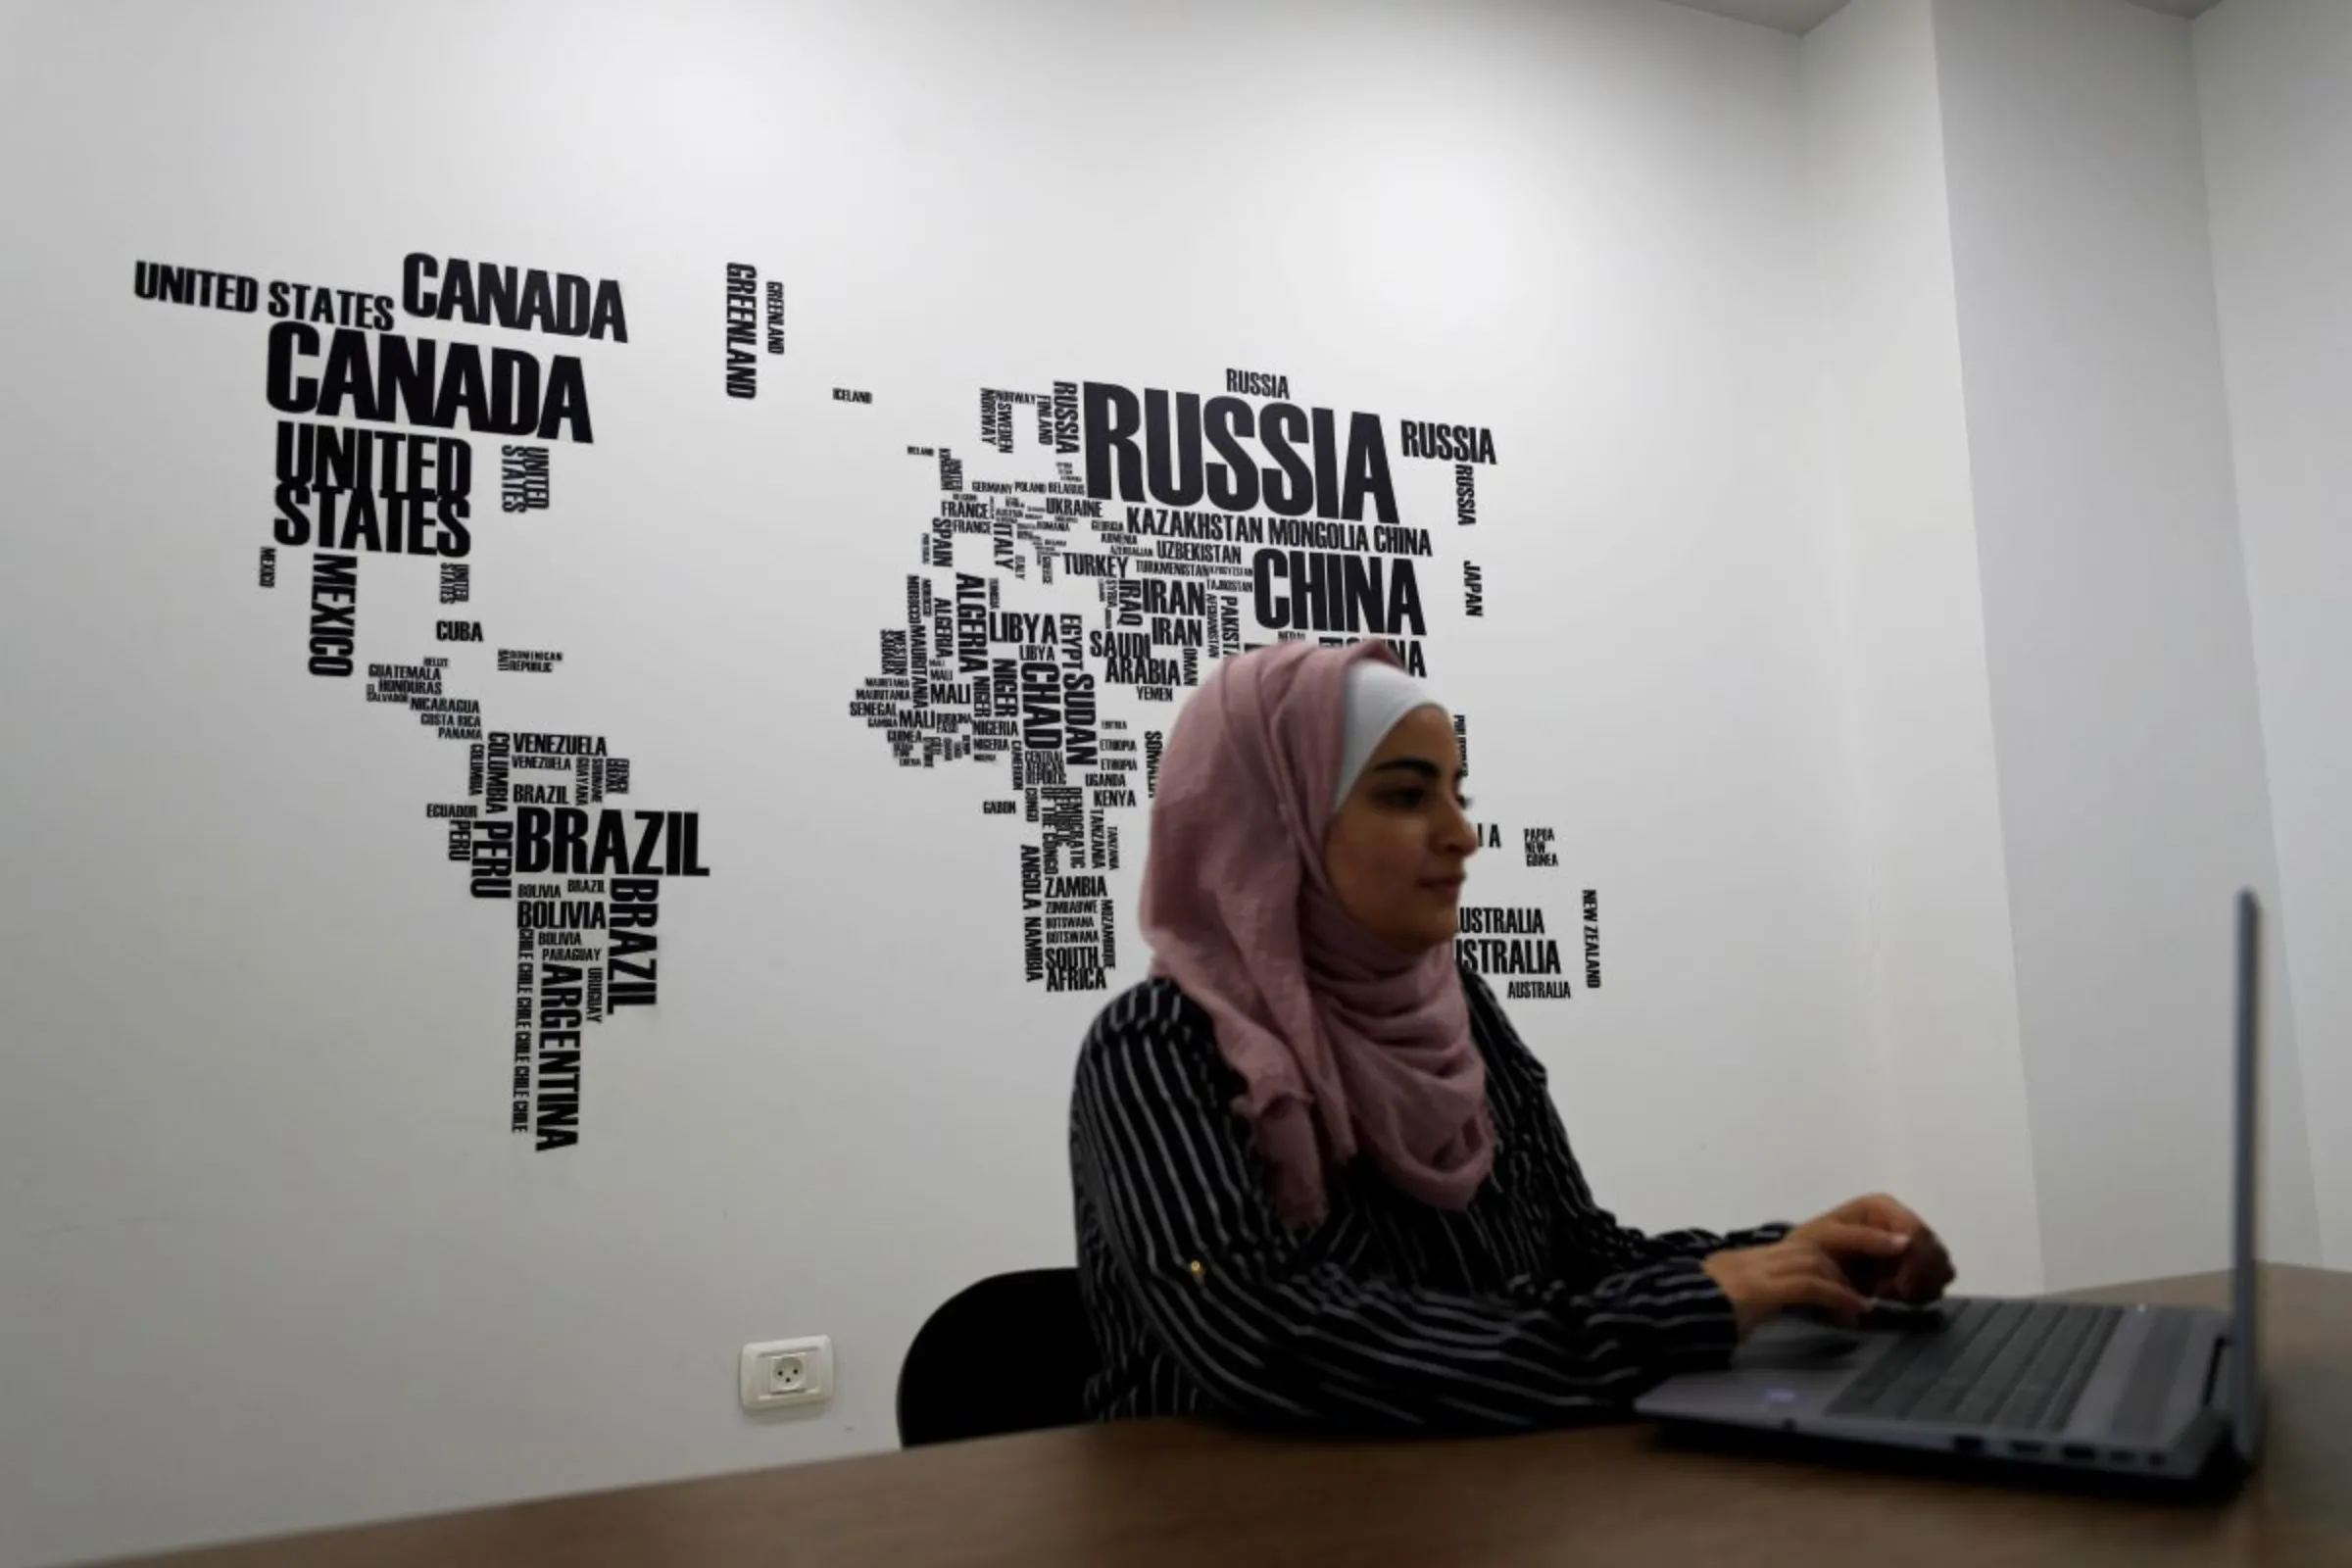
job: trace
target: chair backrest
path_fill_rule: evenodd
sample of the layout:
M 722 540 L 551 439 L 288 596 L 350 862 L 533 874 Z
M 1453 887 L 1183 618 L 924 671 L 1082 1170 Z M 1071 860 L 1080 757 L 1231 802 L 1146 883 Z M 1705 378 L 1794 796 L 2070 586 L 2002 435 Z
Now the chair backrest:
M 903 1365 L 897 1391 L 897 1418 L 902 1445 L 907 1447 L 1084 1422 L 1083 1387 L 1096 1366 L 1092 1337 L 1074 1269 L 1042 1269 L 991 1276 L 965 1289 L 935 1310 L 915 1337 Z

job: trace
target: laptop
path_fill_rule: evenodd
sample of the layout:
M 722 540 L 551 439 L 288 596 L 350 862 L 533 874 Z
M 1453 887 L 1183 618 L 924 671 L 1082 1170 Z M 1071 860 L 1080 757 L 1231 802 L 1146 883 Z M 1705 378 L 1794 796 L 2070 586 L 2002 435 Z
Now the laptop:
M 2227 1310 L 1987 1298 L 1949 1298 L 1929 1308 L 1877 1307 L 1858 1329 L 1784 1316 L 1760 1326 L 1725 1369 L 1669 1378 L 1636 1402 L 1637 1413 L 1678 1424 L 1753 1429 L 1838 1443 L 1937 1452 L 1959 1463 L 1992 1461 L 2122 1474 L 2157 1481 L 2193 1479 L 2232 1460 L 2248 1469 L 2256 1462 L 2263 1425 L 2256 1341 L 2256 1196 L 2258 1161 L 2258 904 L 2250 890 L 2236 901 L 2230 1301 Z

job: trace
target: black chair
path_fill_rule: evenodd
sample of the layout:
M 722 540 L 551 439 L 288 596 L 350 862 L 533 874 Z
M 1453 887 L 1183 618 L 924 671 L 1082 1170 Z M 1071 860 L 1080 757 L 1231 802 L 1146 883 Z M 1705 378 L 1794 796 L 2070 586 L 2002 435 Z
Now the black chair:
M 1083 1386 L 1095 1367 L 1095 1353 L 1074 1269 L 1027 1270 L 994 1276 L 968 1287 L 935 1310 L 917 1334 L 903 1364 L 897 1391 L 897 1420 L 903 1447 L 910 1447 L 1084 1422 Z

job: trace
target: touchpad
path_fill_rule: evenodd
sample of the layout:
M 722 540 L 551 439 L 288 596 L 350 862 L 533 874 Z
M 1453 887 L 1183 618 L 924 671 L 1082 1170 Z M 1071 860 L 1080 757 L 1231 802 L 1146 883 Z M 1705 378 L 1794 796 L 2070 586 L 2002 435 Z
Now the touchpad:
M 1862 1336 L 1835 1324 L 1784 1314 L 1762 1323 L 1735 1354 L 1736 1367 L 1788 1367 L 1815 1366 L 1833 1362 L 1856 1349 L 1862 1344 Z

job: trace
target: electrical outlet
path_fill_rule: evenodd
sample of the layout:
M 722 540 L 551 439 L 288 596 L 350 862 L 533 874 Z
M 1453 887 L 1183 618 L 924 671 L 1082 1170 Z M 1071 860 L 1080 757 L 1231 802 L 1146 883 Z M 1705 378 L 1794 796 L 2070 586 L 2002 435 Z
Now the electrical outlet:
M 742 1349 L 739 1365 L 739 1396 L 744 1410 L 751 1411 L 823 1402 L 831 1396 L 833 1382 L 832 1345 L 827 1335 L 803 1338 L 748 1345 Z

